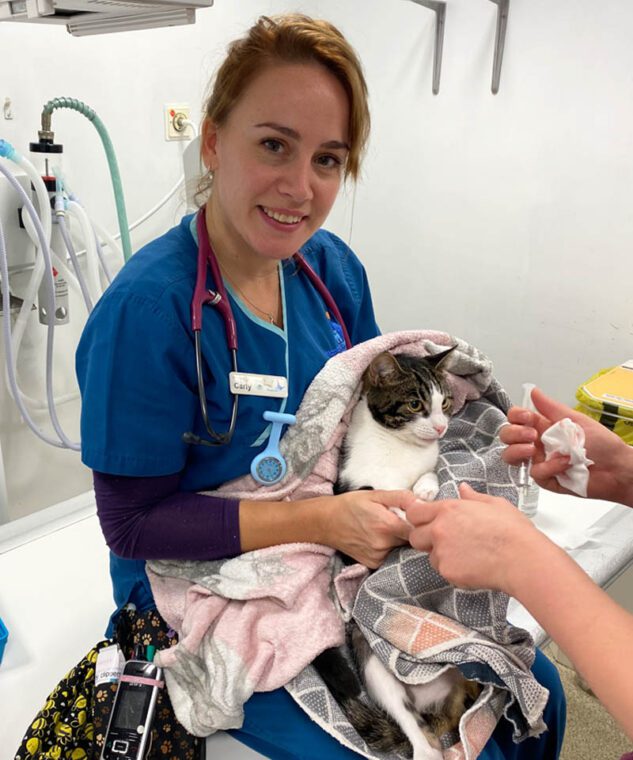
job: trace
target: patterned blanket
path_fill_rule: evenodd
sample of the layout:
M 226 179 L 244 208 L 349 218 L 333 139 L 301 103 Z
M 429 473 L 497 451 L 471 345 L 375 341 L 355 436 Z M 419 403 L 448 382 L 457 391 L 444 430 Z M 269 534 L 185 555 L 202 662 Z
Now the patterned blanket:
M 515 740 L 537 735 L 545 729 L 541 714 L 549 693 L 529 673 L 535 652 L 529 634 L 506 623 L 507 596 L 498 592 L 457 590 L 431 569 L 427 555 L 411 549 L 394 550 L 381 568 L 365 578 L 365 570 L 357 565 L 344 571 L 331 549 L 303 544 L 274 547 L 220 562 L 148 562 L 148 572 L 160 613 L 180 634 L 180 644 L 162 657 L 170 695 L 178 718 L 193 734 L 206 735 L 218 729 L 242 725 L 242 704 L 254 690 L 269 690 L 283 684 L 300 706 L 319 724 L 342 743 L 369 758 L 387 757 L 369 749 L 348 722 L 310 663 L 317 652 L 344 641 L 343 621 L 353 615 L 382 662 L 404 682 L 417 683 L 433 679 L 448 664 L 458 665 L 464 674 L 486 685 L 478 699 L 461 720 L 458 736 L 446 737 L 446 758 L 470 760 L 478 755 L 503 713 L 513 724 Z M 277 486 L 261 487 L 248 476 L 227 484 L 214 493 L 272 500 L 305 498 L 332 493 L 341 442 L 360 390 L 359 379 L 373 357 L 384 350 L 425 355 L 458 343 L 448 365 L 455 413 L 441 442 L 438 469 L 440 497 L 457 496 L 457 484 L 465 480 L 478 490 L 516 500 L 516 473 L 501 461 L 497 433 L 504 421 L 509 399 L 493 377 L 489 359 L 464 341 L 439 332 L 406 331 L 377 337 L 331 359 L 310 386 L 297 413 L 297 424 L 286 432 L 280 447 L 289 464 L 286 476 Z

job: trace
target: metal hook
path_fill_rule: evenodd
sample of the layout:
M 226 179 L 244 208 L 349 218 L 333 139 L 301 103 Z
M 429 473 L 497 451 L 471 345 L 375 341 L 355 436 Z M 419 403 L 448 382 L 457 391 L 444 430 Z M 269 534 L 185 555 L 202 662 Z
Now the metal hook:
M 411 0 L 415 3 L 434 11 L 436 15 L 435 38 L 432 91 L 435 96 L 439 93 L 441 67 L 446 11 L 446 3 L 442 0 Z
M 493 67 L 492 82 L 491 89 L 493 94 L 497 94 L 499 89 L 501 70 L 504 48 L 508 14 L 509 8 L 509 0 L 490 0 L 497 5 L 497 20 Z

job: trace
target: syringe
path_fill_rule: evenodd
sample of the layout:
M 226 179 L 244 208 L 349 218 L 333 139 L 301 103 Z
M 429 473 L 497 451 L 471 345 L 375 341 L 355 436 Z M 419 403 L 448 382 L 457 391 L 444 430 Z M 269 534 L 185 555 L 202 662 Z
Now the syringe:
M 519 467 L 518 482 L 519 489 L 518 498 L 518 508 L 529 516 L 535 515 L 537 504 L 537 493 L 535 493 L 535 485 L 530 473 L 531 473 L 532 457 L 522 461 Z M 533 383 L 524 383 L 522 386 L 523 390 L 522 407 L 534 412 L 535 408 L 531 398 L 531 393 L 535 386 Z

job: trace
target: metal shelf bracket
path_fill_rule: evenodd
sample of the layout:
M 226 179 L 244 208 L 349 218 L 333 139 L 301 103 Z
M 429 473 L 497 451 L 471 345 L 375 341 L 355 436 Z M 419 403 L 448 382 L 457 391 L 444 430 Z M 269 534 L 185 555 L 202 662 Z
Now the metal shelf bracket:
M 504 50 L 506 32 L 509 7 L 509 0 L 490 0 L 497 5 L 497 18 L 495 42 L 491 90 L 493 94 L 497 94 L 499 90 L 500 77 Z
M 436 16 L 435 37 L 432 92 L 435 95 L 439 94 L 441 68 L 446 12 L 446 2 L 443 0 L 412 0 L 412 2 L 427 8 L 435 12 Z

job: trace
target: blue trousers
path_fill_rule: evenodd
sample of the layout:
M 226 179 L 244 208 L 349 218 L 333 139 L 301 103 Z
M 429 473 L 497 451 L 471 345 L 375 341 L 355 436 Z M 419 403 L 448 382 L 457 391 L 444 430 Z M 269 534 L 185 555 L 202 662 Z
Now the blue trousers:
M 245 719 L 241 729 L 229 731 L 232 736 L 266 757 L 275 760 L 359 760 L 360 755 L 342 745 L 309 718 L 283 688 L 270 692 L 257 692 L 245 704 Z M 478 760 L 557 760 L 561 749 L 566 721 L 566 706 L 564 693 L 556 668 L 538 649 L 532 671 L 537 680 L 550 691 L 550 696 L 544 712 L 544 718 L 549 730 L 537 738 L 530 738 L 516 745 L 512 739 L 512 726 L 505 718 L 501 719 L 496 729 L 480 756 Z

